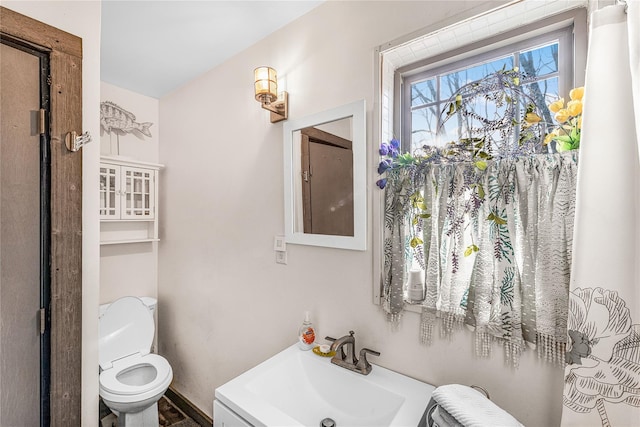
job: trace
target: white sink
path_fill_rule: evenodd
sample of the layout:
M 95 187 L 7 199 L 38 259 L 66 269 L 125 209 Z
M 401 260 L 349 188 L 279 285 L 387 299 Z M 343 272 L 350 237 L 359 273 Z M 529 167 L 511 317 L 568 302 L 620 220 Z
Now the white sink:
M 215 399 L 246 421 L 245 425 L 262 426 L 319 426 L 322 419 L 329 418 L 335 421 L 337 427 L 417 426 L 427 406 L 434 387 L 381 367 L 374 365 L 371 373 L 365 376 L 331 364 L 329 358 L 319 356 L 310 351 L 302 351 L 294 345 L 216 389 Z

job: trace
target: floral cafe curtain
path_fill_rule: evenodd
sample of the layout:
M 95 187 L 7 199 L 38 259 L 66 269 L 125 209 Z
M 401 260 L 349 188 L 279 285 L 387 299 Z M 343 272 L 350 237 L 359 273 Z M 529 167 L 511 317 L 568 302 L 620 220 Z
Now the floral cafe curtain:
M 558 362 L 564 360 L 568 300 L 578 155 L 576 150 L 557 154 L 543 154 L 491 162 L 483 172 L 470 163 L 433 164 L 416 174 L 409 170 L 400 170 L 390 173 L 385 191 L 384 308 L 393 318 L 403 311 L 405 288 L 413 261 L 424 273 L 424 300 L 419 303 L 422 308 L 422 342 L 429 343 L 432 339 L 437 318 L 442 317 L 441 335 L 450 334 L 456 325 L 468 325 L 476 331 L 476 354 L 487 357 L 492 341 L 502 341 L 508 359 L 515 366 L 526 342 L 538 347 L 538 351 L 547 359 Z M 427 207 L 422 227 L 415 226 L 412 213 L 419 209 L 416 204 Z M 478 185 L 485 189 L 482 194 L 478 194 Z
M 382 282 L 383 308 L 391 321 L 398 321 L 407 302 L 422 307 L 420 340 L 428 345 L 439 330 L 439 336 L 448 336 L 464 324 L 475 332 L 475 351 L 478 356 L 487 357 L 494 342 L 502 343 L 506 360 L 512 366 L 518 366 L 519 357 L 526 346 L 536 348 L 539 355 L 550 362 L 560 364 L 564 361 L 567 338 L 567 315 L 572 254 L 578 151 L 547 150 L 541 143 L 546 133 L 548 141 L 559 135 L 546 128 L 535 128 L 541 115 L 520 106 L 520 121 L 507 114 L 506 120 L 525 124 L 521 127 L 508 129 L 508 133 L 520 132 L 520 144 L 500 146 L 500 142 L 488 142 L 490 133 L 495 135 L 497 125 L 484 120 L 486 134 L 462 139 L 443 148 L 426 147 L 419 157 L 387 152 L 399 149 L 397 142 L 382 147 L 380 152 L 389 158 L 381 162 L 379 172 L 387 175 L 377 183 L 384 191 L 384 262 Z M 461 110 L 467 97 L 473 103 L 472 96 L 465 94 L 452 102 L 456 110 Z M 518 86 L 520 78 L 509 77 Z

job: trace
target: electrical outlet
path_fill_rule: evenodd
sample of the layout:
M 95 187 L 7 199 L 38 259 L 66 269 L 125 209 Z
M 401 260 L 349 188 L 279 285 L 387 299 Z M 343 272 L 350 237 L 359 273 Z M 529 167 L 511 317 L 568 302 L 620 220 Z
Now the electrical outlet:
M 287 252 L 285 251 L 276 251 L 276 263 L 281 264 L 287 264 Z

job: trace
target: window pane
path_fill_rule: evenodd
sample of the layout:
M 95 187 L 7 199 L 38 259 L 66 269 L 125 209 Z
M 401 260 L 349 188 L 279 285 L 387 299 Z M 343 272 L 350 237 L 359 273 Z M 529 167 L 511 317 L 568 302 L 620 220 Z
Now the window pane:
M 529 77 L 543 76 L 552 73 L 558 72 L 558 43 L 554 43 L 549 45 L 542 47 L 526 51 L 520 52 L 520 62 L 521 70 Z
M 441 99 L 445 100 L 449 98 L 459 90 L 462 86 L 482 78 L 497 71 L 504 69 L 512 69 L 514 66 L 514 58 L 510 56 L 484 63 L 465 69 L 441 76 Z
M 433 102 L 437 99 L 436 82 L 436 78 L 431 79 L 411 84 L 411 108 Z
M 412 122 L 411 126 L 412 130 L 411 137 L 411 152 L 413 153 L 416 149 L 421 147 L 426 144 L 430 145 L 434 145 L 435 143 L 437 127 L 437 121 L 439 113 L 434 105 L 430 107 L 413 110 L 411 118 Z
M 526 95 L 530 97 L 540 110 L 543 116 L 543 120 L 548 123 L 552 123 L 553 114 L 548 109 L 548 104 L 556 100 L 560 97 L 558 93 L 558 77 L 554 77 L 525 85 L 523 86 L 523 90 Z
M 544 121 L 536 128 L 554 123 L 553 114 L 549 112 L 548 105 L 558 98 L 558 86 L 566 87 L 569 76 L 560 75 L 559 58 L 572 56 L 570 29 L 542 36 L 536 36 L 529 40 L 515 42 L 512 46 L 500 47 L 496 51 L 480 53 L 474 57 L 413 74 L 415 70 L 407 71 L 409 78 L 408 99 L 402 99 L 402 117 L 410 117 L 405 123 L 411 122 L 410 126 L 402 128 L 401 136 L 404 150 L 413 152 L 424 145 L 443 145 L 449 141 L 457 141 L 461 138 L 475 138 L 485 136 L 495 144 L 511 144 L 521 140 L 522 121 L 526 111 L 531 111 L 530 105 L 534 102 L 537 111 Z M 525 76 L 520 82 L 520 86 L 508 90 L 508 100 L 518 102 L 516 110 L 504 121 L 498 122 L 507 113 L 506 99 L 488 98 L 471 90 L 462 94 L 466 110 L 473 110 L 470 114 L 447 118 L 444 108 L 450 109 L 448 103 L 464 86 L 503 70 L 512 70 L 516 67 Z M 499 83 L 491 81 L 483 89 L 501 92 Z M 445 118 L 445 125 L 438 128 Z M 525 97 L 520 90 L 525 92 Z
M 511 117 L 508 113 L 508 107 L 511 105 L 506 101 L 507 95 L 501 91 L 496 91 L 485 94 L 476 96 L 468 100 L 464 108 L 468 112 L 472 114 L 456 114 L 450 117 L 445 123 L 445 133 L 443 141 L 447 142 L 451 141 L 458 142 L 463 139 L 484 138 L 489 144 L 491 141 L 498 142 L 509 139 L 509 130 L 511 127 Z
M 433 143 L 433 145 L 443 146 L 450 142 L 454 142 L 465 136 L 463 136 L 463 132 L 462 127 L 460 120 L 460 114 L 454 114 L 447 119 L 444 123 L 442 127 L 442 131 L 440 135 L 438 144 Z
M 468 128 L 474 134 L 470 135 L 468 130 L 466 137 L 470 137 L 477 136 L 487 128 L 497 128 L 505 125 L 504 120 L 507 110 L 508 104 L 505 99 L 506 96 L 504 92 L 495 92 L 480 96 L 476 96 L 469 105 L 470 109 L 483 119 L 482 121 L 477 118 L 469 117 Z

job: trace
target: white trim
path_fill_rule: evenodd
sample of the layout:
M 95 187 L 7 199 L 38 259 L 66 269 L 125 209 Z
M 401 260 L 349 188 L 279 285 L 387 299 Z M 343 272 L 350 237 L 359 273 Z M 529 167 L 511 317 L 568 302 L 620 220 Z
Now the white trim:
M 367 244 L 367 216 L 366 205 L 367 201 L 366 150 L 366 107 L 364 99 L 355 102 L 309 116 L 298 119 L 287 121 L 284 125 L 284 193 L 285 239 L 287 243 L 338 248 L 356 250 L 366 250 Z M 309 234 L 295 230 L 295 183 L 298 178 L 293 170 L 294 158 L 293 132 L 306 127 L 315 126 L 348 117 L 352 117 L 353 185 L 354 223 L 354 236 L 341 236 Z

